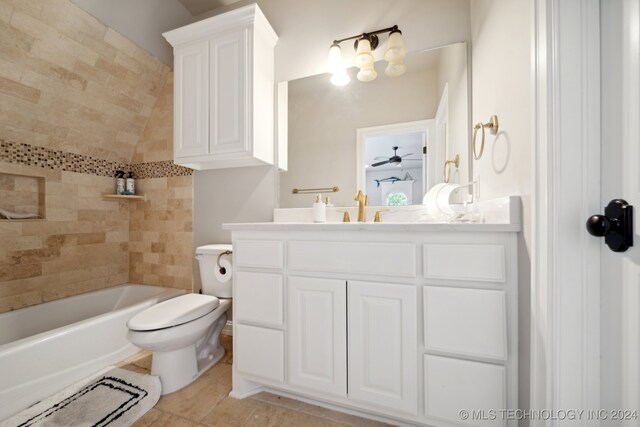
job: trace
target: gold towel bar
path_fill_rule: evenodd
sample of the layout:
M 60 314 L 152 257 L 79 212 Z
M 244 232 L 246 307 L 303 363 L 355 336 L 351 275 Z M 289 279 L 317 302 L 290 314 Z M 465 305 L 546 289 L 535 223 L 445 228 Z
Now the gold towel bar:
M 318 193 L 327 193 L 336 192 L 340 191 L 338 186 L 333 186 L 335 187 L 318 188 L 302 189 L 294 189 L 292 190 L 292 194 L 299 194 Z

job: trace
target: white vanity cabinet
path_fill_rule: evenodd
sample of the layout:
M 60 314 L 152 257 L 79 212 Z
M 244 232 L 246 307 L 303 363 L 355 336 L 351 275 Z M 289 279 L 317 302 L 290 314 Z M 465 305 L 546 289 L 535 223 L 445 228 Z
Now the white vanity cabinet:
M 509 425 L 500 418 L 500 410 L 518 408 L 517 367 L 517 226 L 480 224 L 451 225 L 439 224 L 271 224 L 230 224 L 234 250 L 234 364 L 232 397 L 242 398 L 264 390 L 295 398 L 311 399 L 321 405 L 355 411 L 362 415 L 388 422 L 439 426 L 462 425 Z M 460 419 L 461 409 L 489 419 Z
M 257 5 L 253 4 L 163 34 L 174 48 L 174 162 L 194 169 L 213 169 L 268 164 L 274 164 L 274 48 L 277 41 L 277 36 Z

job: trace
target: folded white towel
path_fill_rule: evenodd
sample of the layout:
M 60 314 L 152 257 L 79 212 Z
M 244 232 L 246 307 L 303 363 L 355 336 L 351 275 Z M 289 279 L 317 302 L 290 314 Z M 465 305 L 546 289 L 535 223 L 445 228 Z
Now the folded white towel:
M 7 219 L 26 219 L 39 218 L 38 214 L 26 213 L 17 213 L 8 211 L 1 208 L 0 209 L 0 215 L 6 218 Z

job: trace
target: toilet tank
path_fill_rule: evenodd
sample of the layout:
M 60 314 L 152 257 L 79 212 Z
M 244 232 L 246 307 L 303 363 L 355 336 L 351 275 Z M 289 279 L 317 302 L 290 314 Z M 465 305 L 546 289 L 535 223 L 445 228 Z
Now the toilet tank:
M 221 298 L 232 298 L 232 278 L 225 282 L 221 281 L 216 275 L 216 270 L 220 272 L 218 265 L 218 258 L 231 262 L 231 255 L 220 255 L 227 251 L 232 251 L 232 245 L 228 244 L 216 244 L 201 246 L 196 248 L 196 259 L 198 260 L 202 286 L 202 293 Z M 231 274 L 231 271 L 227 271 L 227 274 Z

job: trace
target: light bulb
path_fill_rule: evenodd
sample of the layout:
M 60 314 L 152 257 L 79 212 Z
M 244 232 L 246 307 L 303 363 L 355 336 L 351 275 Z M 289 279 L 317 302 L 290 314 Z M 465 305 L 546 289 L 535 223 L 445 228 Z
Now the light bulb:
M 373 63 L 365 67 L 361 68 L 357 75 L 358 80 L 364 82 L 369 82 L 375 80 L 377 76 L 377 73 L 374 68 Z
M 364 68 L 374 63 L 374 58 L 371 52 L 371 45 L 369 39 L 363 38 L 358 40 L 358 44 L 356 56 L 354 62 L 355 65 L 360 68 Z
M 333 74 L 330 80 L 333 85 L 338 86 L 343 86 L 347 85 L 350 81 L 350 77 L 349 76 L 346 72 L 346 70 L 342 69 L 342 70 L 337 72 Z
M 400 62 L 390 62 L 386 68 L 385 70 L 385 74 L 389 77 L 396 77 L 400 76 L 404 74 L 406 70 L 406 66 L 404 63 Z
M 343 68 L 342 60 L 341 47 L 335 43 L 331 45 L 329 52 L 327 64 L 327 71 L 330 73 L 335 73 L 339 71 L 339 70 Z
M 386 61 L 391 62 L 398 62 L 403 60 L 407 53 L 407 51 L 404 45 L 402 34 L 399 30 L 390 32 L 388 43 L 388 47 L 385 53 L 384 57 Z

